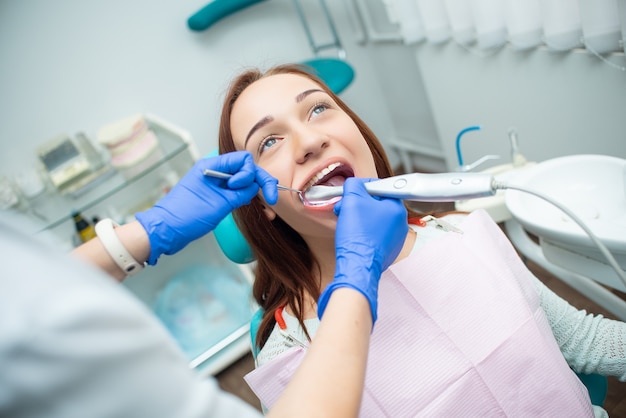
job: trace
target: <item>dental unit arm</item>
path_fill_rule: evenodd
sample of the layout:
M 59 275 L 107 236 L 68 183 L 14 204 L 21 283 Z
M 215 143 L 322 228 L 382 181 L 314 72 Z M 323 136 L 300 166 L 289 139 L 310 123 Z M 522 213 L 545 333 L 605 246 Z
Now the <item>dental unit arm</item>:
M 605 257 L 622 282 L 626 285 L 626 273 L 619 265 L 608 249 L 585 223 L 574 212 L 547 195 L 518 185 L 509 184 L 496 180 L 491 173 L 457 172 L 455 173 L 414 173 L 395 176 L 365 183 L 365 187 L 369 194 L 375 196 L 425 202 L 451 202 L 493 196 L 499 190 L 511 189 L 531 194 L 544 200 L 558 208 L 580 226 Z M 290 191 L 298 192 L 303 203 L 315 206 L 321 202 L 343 195 L 343 186 L 313 186 L 305 192 L 280 186 Z M 227 178 L 233 175 L 205 169 L 204 175 L 212 177 Z
M 491 174 L 462 172 L 460 173 L 447 173 L 427 174 L 421 173 L 405 174 L 365 183 L 365 188 L 370 195 L 391 198 L 424 202 L 448 202 L 492 196 L 499 190 L 511 189 L 534 195 L 557 207 L 581 227 L 604 256 L 621 281 L 626 285 L 626 275 L 604 243 L 600 240 L 578 215 L 549 196 L 534 190 L 521 186 L 497 181 Z M 343 186 L 313 186 L 303 194 L 305 199 L 312 202 L 326 200 L 343 194 Z
M 499 190 L 511 189 L 532 194 L 548 202 L 558 208 L 580 226 L 605 257 L 622 282 L 626 285 L 626 275 L 608 249 L 584 222 L 574 212 L 547 195 L 527 188 L 498 181 L 491 174 L 483 173 L 459 172 L 461 173 L 438 173 L 434 174 L 416 173 L 401 175 L 373 181 L 365 184 L 366 189 L 370 195 L 383 197 L 425 202 L 442 202 L 457 201 L 492 196 Z M 328 200 L 343 194 L 343 186 L 313 186 L 304 193 L 304 198 L 314 205 L 316 201 Z
M 494 195 L 499 187 L 493 176 L 489 174 L 464 172 L 466 173 L 437 173 L 433 174 L 419 173 L 406 174 L 373 181 L 365 184 L 366 189 L 370 195 L 384 197 L 423 202 L 448 202 L 490 196 Z M 313 186 L 304 193 L 304 197 L 312 202 L 328 199 L 343 195 L 343 186 Z

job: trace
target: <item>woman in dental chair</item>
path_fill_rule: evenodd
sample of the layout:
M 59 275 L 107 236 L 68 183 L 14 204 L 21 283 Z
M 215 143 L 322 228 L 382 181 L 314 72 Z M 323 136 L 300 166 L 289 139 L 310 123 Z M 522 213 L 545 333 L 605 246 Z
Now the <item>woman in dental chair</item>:
M 587 391 L 574 372 L 595 373 L 626 381 L 626 324 L 577 310 L 551 291 L 529 272 L 497 225 L 483 211 L 417 221 L 409 216 L 410 227 L 403 248 L 393 265 L 383 273 L 378 290 L 378 305 L 372 303 L 375 322 L 371 338 L 361 416 L 598 416 L 607 416 L 601 407 L 592 406 Z M 266 71 L 248 70 L 232 81 L 224 102 L 219 133 L 220 153 L 244 149 L 252 153 L 256 163 L 278 179 L 280 184 L 302 190 L 315 184 L 340 183 L 349 177 L 384 178 L 393 174 L 382 146 L 364 122 L 319 79 L 300 66 L 284 65 Z M 271 407 L 292 375 L 314 337 L 326 302 L 318 297 L 334 278 L 335 258 L 336 199 L 315 207 L 304 206 L 296 193 L 280 192 L 277 205 L 267 205 L 260 195 L 233 213 L 257 260 L 253 293 L 264 314 L 257 335 L 257 369 L 245 377 L 265 407 Z

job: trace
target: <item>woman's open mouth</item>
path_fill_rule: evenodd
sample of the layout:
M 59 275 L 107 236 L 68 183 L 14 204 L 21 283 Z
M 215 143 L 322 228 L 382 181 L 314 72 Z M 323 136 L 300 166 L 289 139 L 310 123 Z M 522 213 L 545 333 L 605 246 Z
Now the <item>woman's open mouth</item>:
M 340 200 L 343 196 L 330 197 L 332 198 L 311 201 L 306 198 L 306 191 L 314 186 L 327 186 L 331 187 L 336 186 L 342 186 L 345 182 L 346 178 L 353 177 L 354 173 L 351 167 L 338 162 L 330 165 L 322 170 L 312 177 L 303 189 L 302 195 L 303 199 L 303 204 L 308 207 L 323 207 L 331 205 Z

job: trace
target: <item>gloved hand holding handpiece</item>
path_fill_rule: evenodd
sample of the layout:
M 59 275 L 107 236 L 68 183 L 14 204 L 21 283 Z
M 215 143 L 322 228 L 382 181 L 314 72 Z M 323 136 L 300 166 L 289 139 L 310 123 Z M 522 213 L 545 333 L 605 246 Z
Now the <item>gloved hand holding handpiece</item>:
M 249 152 L 239 151 L 213 157 L 201 159 L 194 166 L 172 189 L 172 190 L 150 209 L 136 214 L 136 218 L 147 232 L 150 240 L 150 256 L 147 263 L 154 266 L 161 254 L 171 255 L 179 251 L 192 241 L 199 238 L 212 231 L 222 219 L 235 209 L 250 202 L 261 187 L 266 201 L 270 204 L 275 204 L 278 197 L 276 185 L 278 181 L 264 170 L 254 164 L 252 156 Z M 226 180 L 203 176 L 205 168 L 233 174 L 231 178 Z
M 318 315 L 321 319 L 332 292 L 339 287 L 350 287 L 364 294 L 370 303 L 373 324 L 377 316 L 378 283 L 381 275 L 398 256 L 408 233 L 407 211 L 402 201 L 397 199 L 371 197 L 363 186 L 367 179 L 349 178 L 345 181 L 343 198 L 335 206 L 335 212 L 338 216 L 335 241 L 336 253 L 336 264 L 334 281 L 322 292 L 318 302 Z

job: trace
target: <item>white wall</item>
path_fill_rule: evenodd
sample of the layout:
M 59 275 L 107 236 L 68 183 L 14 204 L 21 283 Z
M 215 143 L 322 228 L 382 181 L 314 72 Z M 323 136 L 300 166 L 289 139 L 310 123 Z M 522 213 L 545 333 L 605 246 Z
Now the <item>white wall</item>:
M 138 111 L 152 112 L 190 131 L 202 154 L 214 149 L 220 105 L 227 82 L 244 66 L 266 67 L 280 62 L 304 60 L 313 57 L 291 0 L 267 0 L 226 18 L 202 33 L 193 32 L 186 27 L 186 19 L 206 4 L 206 0 L 182 0 L 158 3 L 147 0 L 122 1 L 38 0 L 16 1 L 0 1 L 0 111 L 3 119 L 0 125 L 0 174 L 14 174 L 35 160 L 34 151 L 39 144 L 60 133 L 83 131 L 92 136 L 105 124 Z M 484 131 L 470 134 L 462 143 L 466 163 L 488 153 L 508 156 L 507 128 L 514 125 L 518 129 L 521 151 L 536 162 L 554 156 L 578 153 L 601 153 L 626 157 L 623 116 L 626 112 L 626 73 L 611 67 L 583 50 L 557 54 L 540 48 L 524 53 L 507 48 L 482 58 L 449 42 L 438 46 L 425 43 L 407 46 L 399 42 L 359 43 L 361 29 L 357 26 L 353 0 L 328 1 L 357 79 L 341 96 L 365 119 L 385 144 L 392 140 L 434 151 L 450 170 L 456 167 L 454 140 L 458 132 L 468 125 L 481 124 Z M 310 22 L 316 34 L 327 32 L 325 22 L 314 15 Z M 626 62 L 622 53 L 608 57 L 624 67 Z M 416 167 L 429 166 L 429 162 L 414 158 Z M 314 8 L 318 1 L 306 0 L 302 3 Z M 388 146 L 394 165 L 399 159 Z
M 461 142 L 464 163 L 468 164 L 487 154 L 501 154 L 502 159 L 487 163 L 482 168 L 510 162 L 510 145 L 507 132 L 510 127 L 516 127 L 521 152 L 530 160 L 539 161 L 563 155 L 591 153 L 604 154 L 626 158 L 625 118 L 626 112 L 626 59 L 623 52 L 614 52 L 603 57 L 609 64 L 583 48 L 561 53 L 551 52 L 544 46 L 525 51 L 514 50 L 508 44 L 497 50 L 480 50 L 476 46 L 462 47 L 450 40 L 441 44 L 434 44 L 425 40 L 405 46 L 399 24 L 389 22 L 382 0 L 352 0 L 359 5 L 370 41 L 368 48 L 384 88 L 397 135 L 410 148 L 412 144 L 416 149 L 435 150 L 437 142 L 444 163 L 442 169 L 455 170 L 458 166 L 455 143 L 456 135 L 467 126 L 481 125 L 482 131 L 469 133 Z M 626 0 L 619 0 L 622 28 L 626 29 Z M 424 167 L 420 158 L 412 158 L 416 167 Z
M 169 1 L 131 0 L 84 1 L 78 0 L 35 0 L 15 1 L 1 0 L 0 5 L 0 112 L 2 119 L 0 126 L 0 174 L 12 175 L 35 160 L 34 153 L 38 145 L 62 132 L 73 134 L 81 130 L 94 137 L 100 126 L 140 111 L 153 113 L 190 131 L 202 154 L 215 148 L 219 113 L 223 93 L 230 79 L 244 67 L 255 66 L 265 67 L 282 62 L 308 59 L 313 56 L 291 0 L 271 0 L 259 3 L 226 18 L 204 32 L 193 32 L 186 27 L 186 19 L 206 4 L 208 0 L 185 0 Z M 356 44 L 354 29 L 345 3 L 329 1 L 331 8 L 350 62 L 356 70 L 356 81 L 341 95 L 382 138 L 393 133 L 393 128 L 380 87 L 370 67 L 367 52 Z M 315 31 L 326 31 L 325 21 L 314 19 L 310 23 Z
M 415 54 L 424 82 L 449 169 L 455 169 L 458 165 L 455 144 L 457 133 L 470 125 L 481 125 L 483 130 L 469 134 L 461 140 L 464 163 L 468 164 L 487 154 L 501 154 L 502 159 L 482 167 L 510 162 L 510 149 L 507 131 L 511 126 L 517 128 L 520 150 L 529 160 L 540 161 L 560 156 L 576 154 L 603 154 L 626 158 L 626 73 L 604 62 L 583 49 L 562 53 L 551 52 L 542 47 L 527 51 L 517 51 L 507 46 L 498 52 L 488 53 L 473 53 L 449 41 L 443 45 L 423 43 L 415 47 Z M 616 53 L 606 57 L 619 66 L 626 66 L 623 53 Z

